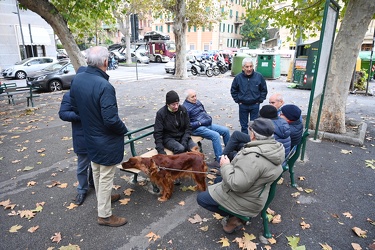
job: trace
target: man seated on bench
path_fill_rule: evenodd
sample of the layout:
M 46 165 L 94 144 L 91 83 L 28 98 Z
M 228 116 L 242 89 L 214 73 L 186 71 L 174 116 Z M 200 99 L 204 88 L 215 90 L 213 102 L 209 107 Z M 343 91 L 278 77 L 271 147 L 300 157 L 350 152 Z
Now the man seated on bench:
M 250 124 L 249 129 L 251 141 L 245 145 L 231 162 L 226 155 L 222 156 L 220 161 L 222 181 L 208 187 L 208 191 L 205 191 L 198 194 L 197 199 L 198 204 L 207 210 L 221 214 L 223 216 L 229 216 L 227 223 L 223 226 L 223 230 L 227 233 L 231 233 L 242 228 L 244 224 L 244 221 L 218 208 L 220 206 L 231 212 L 242 216 L 255 217 L 263 208 L 268 198 L 270 186 L 281 174 L 283 170 L 281 166 L 285 158 L 284 148 L 282 144 L 276 141 L 273 136 L 275 130 L 273 122 L 269 119 L 261 118 L 257 118 Z
M 192 89 L 187 89 L 185 93 L 186 98 L 183 105 L 187 109 L 190 120 L 190 124 L 192 129 L 192 135 L 199 136 L 206 138 L 212 141 L 215 157 L 215 162 L 209 166 L 215 168 L 220 167 L 219 163 L 222 154 L 221 135 L 225 146 L 230 138 L 230 133 L 228 128 L 224 126 L 219 125 L 212 123 L 212 118 L 206 111 L 203 105 L 197 98 L 196 91 Z
M 303 125 L 301 117 L 301 109 L 295 105 L 291 104 L 287 104 L 287 105 L 282 106 L 280 110 L 280 117 L 286 120 L 289 125 L 291 133 L 290 132 L 291 142 L 291 148 L 292 148 L 300 143 L 302 138 L 303 130 Z
M 189 118 L 188 113 L 185 107 L 179 104 L 180 99 L 178 95 L 175 91 L 171 90 L 166 95 L 166 105 L 157 111 L 155 120 L 154 129 L 154 136 L 156 147 L 158 154 L 166 154 L 165 148 L 173 152 L 173 154 L 177 154 L 189 151 L 197 145 L 191 138 L 191 131 L 190 122 Z

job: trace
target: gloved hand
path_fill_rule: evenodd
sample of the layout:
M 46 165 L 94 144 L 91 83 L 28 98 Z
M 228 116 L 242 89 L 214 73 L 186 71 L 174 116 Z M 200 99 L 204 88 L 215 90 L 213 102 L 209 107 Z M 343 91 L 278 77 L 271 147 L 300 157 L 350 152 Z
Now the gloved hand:
M 185 151 L 189 151 L 188 142 L 186 141 L 185 143 L 185 141 L 180 144 L 184 147 Z
M 158 154 L 162 154 L 166 155 L 166 152 L 163 150 L 158 150 Z

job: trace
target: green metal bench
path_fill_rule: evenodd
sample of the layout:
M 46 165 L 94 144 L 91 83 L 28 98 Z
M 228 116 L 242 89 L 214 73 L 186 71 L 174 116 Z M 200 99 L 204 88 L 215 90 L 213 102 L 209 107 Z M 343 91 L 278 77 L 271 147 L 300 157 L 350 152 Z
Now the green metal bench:
M 281 175 L 271 184 L 269 194 L 266 202 L 263 209 L 262 208 L 261 214 L 263 222 L 263 229 L 264 227 L 263 236 L 266 238 L 272 238 L 272 235 L 269 229 L 269 225 L 267 213 L 267 209 L 268 209 L 270 204 L 274 198 L 276 193 L 276 189 L 277 183 L 280 179 L 285 171 L 289 170 L 291 181 L 291 186 L 296 187 L 294 179 L 294 165 L 296 161 L 299 157 L 301 151 L 301 147 L 305 142 L 309 134 L 308 130 L 305 130 L 302 136 L 301 142 L 293 148 L 287 157 L 282 165 L 283 171 Z M 221 206 L 219 206 L 219 210 L 220 209 L 247 222 L 251 220 L 251 217 L 243 216 L 232 212 L 228 210 Z
M 34 107 L 33 97 L 34 98 L 39 97 L 39 95 L 35 95 L 33 92 L 39 88 L 32 86 L 17 87 L 17 83 L 2 83 L 0 89 L 0 96 L 6 96 L 8 100 L 8 104 L 12 104 L 15 105 L 14 98 L 15 95 L 24 94 L 29 94 L 26 96 L 27 102 L 27 107 L 31 106 Z

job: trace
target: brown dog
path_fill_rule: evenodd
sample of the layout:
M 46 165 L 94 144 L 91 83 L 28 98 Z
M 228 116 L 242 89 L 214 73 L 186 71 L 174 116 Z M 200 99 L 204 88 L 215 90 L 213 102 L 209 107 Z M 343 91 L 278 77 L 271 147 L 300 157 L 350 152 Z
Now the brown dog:
M 204 160 L 204 155 L 199 152 L 188 152 L 174 155 L 167 155 L 161 154 L 155 155 L 150 158 L 138 157 L 140 156 L 132 157 L 126 162 L 121 163 L 123 169 L 135 168 L 140 170 L 149 176 L 151 182 L 157 185 L 161 190 L 161 197 L 158 198 L 159 201 L 166 201 L 171 197 L 174 186 L 174 181 L 179 178 L 186 177 L 192 177 L 197 184 L 197 188 L 202 191 L 206 190 L 206 184 L 205 177 L 206 179 L 207 166 Z M 166 170 L 159 168 L 169 168 Z M 175 170 L 168 170 L 170 169 L 177 169 Z

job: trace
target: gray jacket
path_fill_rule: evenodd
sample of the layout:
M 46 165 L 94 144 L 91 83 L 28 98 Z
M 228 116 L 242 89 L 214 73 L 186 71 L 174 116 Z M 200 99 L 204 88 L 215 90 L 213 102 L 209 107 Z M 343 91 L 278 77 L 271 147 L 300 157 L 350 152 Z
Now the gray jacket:
M 282 169 L 281 165 L 285 158 L 283 145 L 272 138 L 271 140 L 255 140 L 246 144 L 238 153 L 231 163 L 221 166 L 222 182 L 216 184 L 208 187 L 208 191 L 214 200 L 227 209 L 240 215 L 254 217 L 262 210 L 268 197 L 270 186 L 282 173 Z

